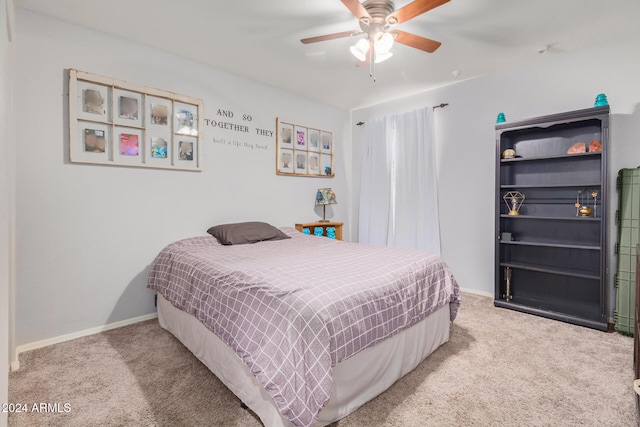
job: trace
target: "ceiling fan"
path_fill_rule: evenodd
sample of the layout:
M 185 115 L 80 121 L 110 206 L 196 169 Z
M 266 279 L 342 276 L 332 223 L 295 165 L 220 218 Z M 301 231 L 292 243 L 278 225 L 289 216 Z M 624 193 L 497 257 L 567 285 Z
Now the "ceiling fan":
M 394 42 L 402 44 L 430 53 L 440 48 L 440 42 L 392 28 L 396 25 L 407 21 L 441 5 L 451 0 L 416 0 L 395 11 L 394 0 L 367 0 L 362 3 L 358 0 L 340 0 L 359 21 L 361 31 L 353 30 L 302 39 L 302 44 L 309 44 L 329 40 L 366 34 L 366 38 L 361 39 L 349 49 L 357 59 L 358 66 L 382 62 L 392 56 L 391 48 Z M 373 76 L 373 69 L 370 74 Z

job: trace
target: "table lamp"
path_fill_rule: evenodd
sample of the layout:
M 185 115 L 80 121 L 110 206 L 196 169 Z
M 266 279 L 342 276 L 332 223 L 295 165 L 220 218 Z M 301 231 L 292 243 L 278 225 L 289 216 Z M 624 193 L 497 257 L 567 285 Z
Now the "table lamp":
M 523 193 L 515 191 L 517 192 L 508 192 L 503 196 L 503 200 L 504 200 L 509 210 L 508 215 L 511 216 L 516 216 L 520 215 L 519 211 L 525 199 L 525 195 Z
M 319 222 L 330 222 L 326 218 L 326 205 L 335 204 L 337 203 L 335 193 L 329 188 L 322 188 L 317 191 L 315 206 L 323 205 L 323 219 Z

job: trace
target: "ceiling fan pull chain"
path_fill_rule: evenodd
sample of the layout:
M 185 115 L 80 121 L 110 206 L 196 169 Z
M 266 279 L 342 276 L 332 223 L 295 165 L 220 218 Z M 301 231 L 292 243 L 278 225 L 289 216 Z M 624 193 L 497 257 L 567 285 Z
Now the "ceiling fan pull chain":
M 372 45 L 370 49 L 370 59 L 369 63 L 370 67 L 370 76 L 373 80 L 374 84 L 376 80 L 375 75 L 375 53 Z

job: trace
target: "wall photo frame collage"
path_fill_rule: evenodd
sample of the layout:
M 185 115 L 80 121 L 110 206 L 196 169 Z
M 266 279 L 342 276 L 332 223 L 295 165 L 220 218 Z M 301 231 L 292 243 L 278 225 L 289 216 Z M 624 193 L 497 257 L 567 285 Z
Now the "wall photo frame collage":
M 314 127 L 300 125 L 276 118 L 276 173 L 280 175 L 326 177 L 334 177 L 334 147 L 335 141 L 333 132 Z
M 201 171 L 203 164 L 203 119 L 203 100 L 106 77 L 70 69 L 69 76 L 70 158 L 71 163 L 85 163 Z

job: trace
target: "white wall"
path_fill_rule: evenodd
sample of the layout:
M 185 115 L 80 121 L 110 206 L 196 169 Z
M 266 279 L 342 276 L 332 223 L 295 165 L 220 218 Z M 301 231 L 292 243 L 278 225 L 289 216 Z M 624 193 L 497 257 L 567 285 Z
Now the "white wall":
M 149 48 L 17 8 L 17 69 L 14 119 L 19 132 L 17 155 L 16 341 L 18 346 L 131 318 L 154 312 L 153 294 L 145 288 L 149 265 L 163 246 L 174 240 L 204 234 L 209 226 L 225 222 L 260 220 L 279 226 L 320 219 L 321 213 L 313 208 L 317 187 L 332 186 L 341 202 L 326 211 L 336 220 L 343 220 L 348 228 L 350 148 L 350 113 Z M 283 177 L 275 175 L 275 138 L 224 131 L 206 126 L 203 173 L 74 164 L 68 162 L 68 133 L 66 73 L 68 67 L 205 99 L 204 118 L 218 120 L 217 109 L 234 111 L 234 122 L 241 123 L 242 114 L 252 115 L 251 126 L 274 130 L 276 117 L 335 131 L 337 144 L 336 177 L 332 179 Z M 266 145 L 266 150 L 235 147 L 212 142 L 214 138 Z M 202 55 L 216 55 L 215 50 Z
M 448 101 L 449 107 L 435 110 L 438 146 L 439 205 L 441 224 L 442 256 L 450 264 L 462 287 L 492 294 L 494 287 L 494 212 L 495 122 L 498 112 L 504 112 L 508 122 L 535 116 L 592 107 L 597 94 L 606 92 L 611 107 L 610 154 L 610 199 L 609 218 L 613 218 L 617 202 L 615 179 L 619 168 L 640 166 L 640 151 L 638 144 L 640 133 L 640 38 L 599 46 L 573 54 L 549 53 L 539 57 L 536 62 L 523 67 L 466 81 L 396 101 L 358 110 L 353 112 L 353 123 L 388 114 Z M 357 202 L 362 129 L 353 126 L 354 204 Z M 610 221 L 610 248 L 616 240 L 616 225 Z M 357 230 L 357 205 L 355 205 L 352 229 Z M 615 270 L 615 258 L 610 255 L 610 277 Z
M 357 204 L 361 130 L 353 124 L 366 118 L 447 102 L 451 105 L 436 112 L 442 253 L 464 288 L 493 293 L 493 246 L 494 126 L 496 114 L 502 111 L 511 120 L 592 106 L 596 93 L 606 92 L 611 104 L 611 177 L 622 167 L 640 166 L 640 152 L 634 145 L 640 129 L 639 39 L 594 48 L 573 54 L 547 54 L 532 65 L 480 78 L 351 113 L 168 54 L 23 10 L 17 9 L 15 100 L 12 120 L 16 133 L 16 187 L 15 335 L 19 346 L 147 314 L 154 311 L 152 294 L 145 288 L 149 265 L 159 250 L 170 241 L 203 233 L 212 224 L 256 219 L 282 226 L 317 219 L 321 213 L 312 207 L 316 189 L 326 185 L 335 189 L 340 203 L 329 210 L 335 220 L 345 220 L 346 237 L 357 231 Z M 68 160 L 67 101 L 66 72 L 69 67 L 202 98 L 205 102 L 205 118 L 216 119 L 216 109 L 233 110 L 236 116 L 251 114 L 252 126 L 275 130 L 275 117 L 335 130 L 338 147 L 335 179 L 276 177 L 274 139 L 219 130 L 208 126 L 205 130 L 205 169 L 202 173 L 69 164 Z M 267 151 L 214 143 L 213 138 L 267 145 Z M 2 92 L 0 116 L 6 120 L 10 105 Z M 8 190 L 0 188 L 0 200 L 4 201 Z M 615 226 L 611 224 L 611 247 L 615 238 Z M 617 201 L 612 191 L 611 213 Z M 351 136 L 356 144 L 351 151 Z
M 11 186 L 12 180 L 11 169 L 11 156 L 12 150 L 9 143 L 9 135 L 11 103 L 11 67 L 12 63 L 11 44 L 8 39 L 9 34 L 7 23 L 7 5 L 6 0 L 0 0 L 0 152 L 4 153 L 0 158 L 0 373 L 0 404 L 9 402 L 8 397 L 8 369 L 10 357 L 10 293 L 11 257 L 10 253 L 11 243 L 11 215 L 13 206 Z M 0 411 L 0 427 L 7 426 L 8 414 Z

